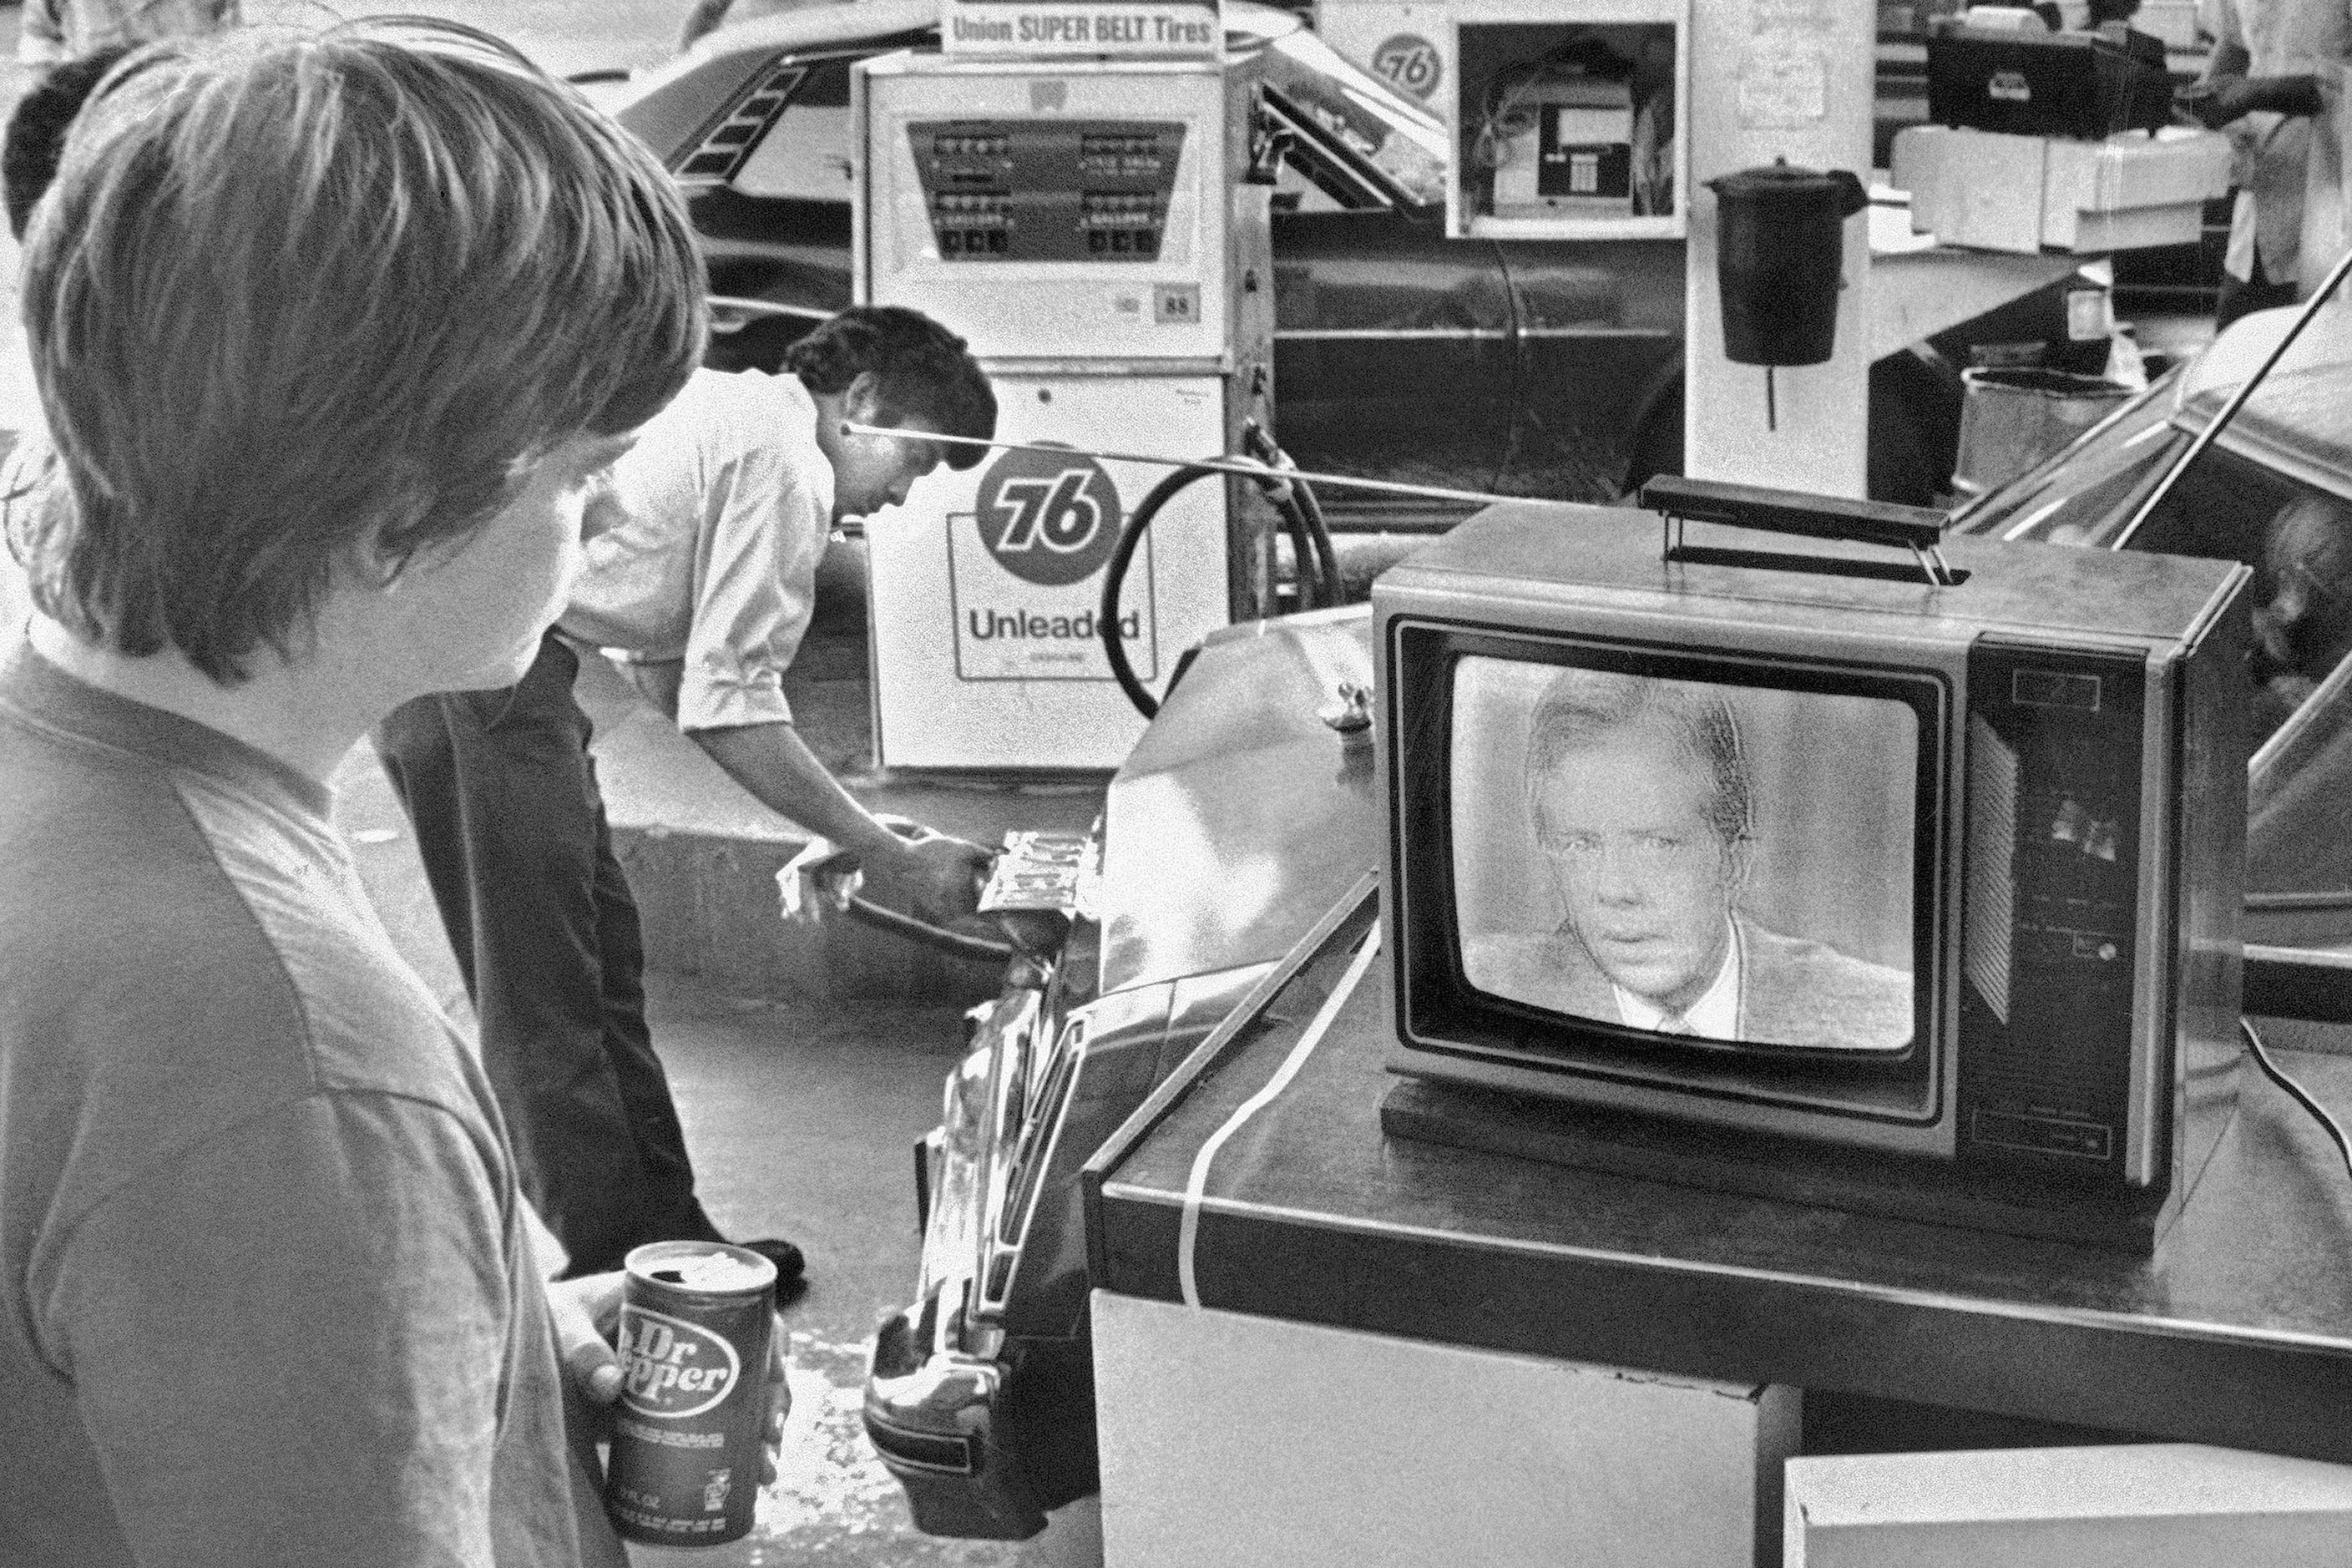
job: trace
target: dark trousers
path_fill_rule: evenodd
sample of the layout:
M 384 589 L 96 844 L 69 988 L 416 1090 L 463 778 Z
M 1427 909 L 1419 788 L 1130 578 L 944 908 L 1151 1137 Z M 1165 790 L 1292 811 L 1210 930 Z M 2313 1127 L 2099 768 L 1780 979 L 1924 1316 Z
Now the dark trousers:
M 513 689 L 421 697 L 399 709 L 375 731 L 375 746 L 416 834 L 425 869 L 480 1024 L 481 1057 L 515 1150 L 526 1192 L 582 1274 L 618 1268 L 628 1248 L 650 1240 L 719 1238 L 695 1196 L 692 1171 L 663 1068 L 652 1047 L 644 1011 L 642 944 L 636 906 L 614 854 L 589 750 L 591 724 L 572 693 L 578 655 L 551 632 L 526 677 Z
M 2216 331 L 2222 331 L 2241 317 L 2251 312 L 2296 303 L 2297 293 L 2294 282 L 2277 283 L 2267 280 L 2258 255 L 2252 268 L 2252 278 L 2243 281 L 2224 271 L 2217 298 Z

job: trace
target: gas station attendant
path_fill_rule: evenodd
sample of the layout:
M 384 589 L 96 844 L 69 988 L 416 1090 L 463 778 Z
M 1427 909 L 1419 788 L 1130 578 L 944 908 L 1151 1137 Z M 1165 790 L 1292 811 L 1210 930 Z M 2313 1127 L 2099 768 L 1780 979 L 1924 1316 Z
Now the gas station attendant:
M 419 698 L 379 728 L 376 745 L 415 827 L 426 872 L 479 1018 L 484 1065 L 506 1116 L 528 1192 L 581 1274 L 617 1268 L 631 1247 L 659 1239 L 722 1239 L 700 1205 L 672 1099 L 645 1021 L 638 915 L 611 841 L 589 752 L 590 722 L 572 696 L 580 647 L 618 649 L 644 688 L 730 777 L 772 809 L 857 855 L 875 891 L 935 923 L 971 913 L 986 850 L 935 833 L 902 837 L 866 810 L 826 770 L 798 733 L 782 686 L 814 609 L 815 574 L 834 522 L 895 505 L 942 459 L 939 444 L 844 434 L 845 420 L 979 438 L 994 434 L 996 400 L 961 338 L 911 309 L 856 307 L 825 321 L 788 351 L 786 374 L 695 372 L 674 404 L 646 425 L 587 503 L 585 564 L 519 685 Z M 781 1288 L 803 1273 L 799 1250 L 787 1241 L 746 1242 L 777 1262 Z M 982 449 L 956 445 L 945 460 L 969 468 Z

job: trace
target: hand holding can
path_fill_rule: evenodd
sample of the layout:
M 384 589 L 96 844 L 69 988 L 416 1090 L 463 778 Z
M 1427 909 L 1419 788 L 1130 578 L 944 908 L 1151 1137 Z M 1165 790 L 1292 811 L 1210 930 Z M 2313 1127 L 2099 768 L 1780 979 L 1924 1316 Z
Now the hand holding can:
M 605 1484 L 606 1510 L 625 1539 L 663 1545 L 718 1544 L 740 1539 L 751 1531 L 770 1424 L 770 1370 L 774 1354 L 773 1264 L 758 1254 L 723 1243 L 662 1242 L 635 1248 L 626 1258 L 617 1342 L 622 1378 Z

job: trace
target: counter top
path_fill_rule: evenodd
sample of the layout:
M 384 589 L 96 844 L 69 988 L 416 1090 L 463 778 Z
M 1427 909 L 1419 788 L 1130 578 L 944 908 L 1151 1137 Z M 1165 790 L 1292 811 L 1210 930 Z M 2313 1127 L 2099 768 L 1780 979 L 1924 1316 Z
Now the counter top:
M 1209 1147 L 1192 1252 L 1192 1298 L 1207 1306 L 1448 1342 L 1747 1383 L 1776 1383 L 2352 1463 L 2352 1178 L 2316 1122 L 2248 1064 L 2234 1120 L 2188 1205 L 2151 1257 L 1842 1212 L 1383 1136 L 1380 1105 L 1398 1079 L 1385 1070 L 1384 964 L 1373 962 L 1305 1051 L 1301 1041 L 1376 922 L 1370 884 L 1361 886 L 1091 1162 L 1085 1177 L 1096 1284 L 1118 1293 L 1181 1301 L 1184 1198 L 1201 1152 Z M 2339 1119 L 2352 1111 L 2352 1057 L 2273 1052 Z M 1287 1068 L 1294 1075 L 1235 1131 L 1226 1123 Z

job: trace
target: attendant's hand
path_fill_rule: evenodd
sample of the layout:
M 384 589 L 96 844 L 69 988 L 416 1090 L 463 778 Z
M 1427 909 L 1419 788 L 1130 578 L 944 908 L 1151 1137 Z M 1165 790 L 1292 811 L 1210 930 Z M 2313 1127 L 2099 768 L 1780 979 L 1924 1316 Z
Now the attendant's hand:
M 973 843 L 925 830 L 921 836 L 904 842 L 902 849 L 883 865 L 867 864 L 872 883 L 889 900 L 929 924 L 946 926 L 975 914 L 979 894 L 992 859 L 991 852 Z
M 2177 90 L 2174 101 L 2206 128 L 2219 129 L 2239 120 L 2254 106 L 2249 79 L 2241 76 L 2214 78 Z

